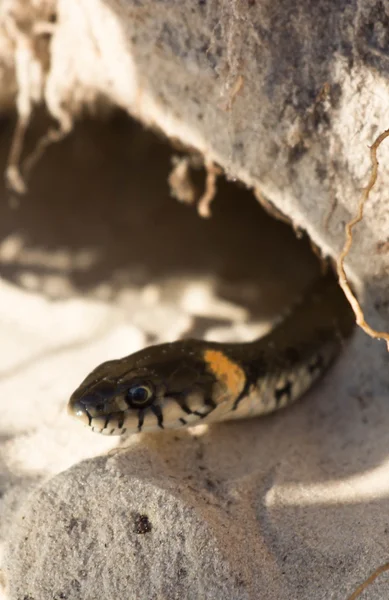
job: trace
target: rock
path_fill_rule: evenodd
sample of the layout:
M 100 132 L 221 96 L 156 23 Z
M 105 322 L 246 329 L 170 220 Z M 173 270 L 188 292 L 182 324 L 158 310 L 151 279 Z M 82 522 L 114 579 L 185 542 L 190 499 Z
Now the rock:
M 85 0 L 76 3 L 60 0 L 57 5 L 46 0 L 36 1 L 28 10 L 20 0 L 9 0 L 2 8 L 4 26 L 0 47 L 0 68 L 9 84 L 2 89 L 6 106 L 15 88 L 14 63 L 23 59 L 30 68 L 30 78 L 23 78 L 23 62 L 16 82 L 22 106 L 32 107 L 31 98 L 43 101 L 64 132 L 70 130 L 75 117 L 86 106 L 100 104 L 102 95 L 108 104 L 121 107 L 147 125 L 156 126 L 169 137 L 203 154 L 208 165 L 219 163 L 229 177 L 255 189 L 258 197 L 270 200 L 297 227 L 305 230 L 326 255 L 337 256 L 344 242 L 344 222 L 355 214 L 361 188 L 367 184 L 370 167 L 369 146 L 387 127 L 388 80 L 387 21 L 385 4 L 378 0 L 349 3 L 321 0 L 317 3 L 264 0 L 170 1 L 162 3 L 151 0 L 89 2 Z M 369 308 L 379 328 L 387 318 L 388 224 L 385 195 L 388 184 L 389 145 L 386 141 L 379 149 L 379 176 L 347 262 L 350 274 L 365 286 Z
M 32 494 L 19 516 L 19 524 L 13 532 L 10 584 L 13 598 L 29 596 L 41 600 L 52 598 L 79 599 L 104 598 L 108 600 L 150 598 L 218 598 L 245 599 L 251 597 L 250 590 L 268 588 L 277 575 L 276 566 L 263 545 L 257 539 L 248 514 L 240 513 L 236 500 L 220 482 L 204 471 L 194 480 L 192 473 L 202 464 L 187 465 L 187 475 L 182 476 L 164 455 L 165 446 L 172 453 L 185 451 L 188 459 L 193 459 L 201 444 L 196 437 L 181 435 L 155 439 L 136 448 L 83 462 L 56 477 Z M 283 589 L 274 581 L 272 589 Z M 162 458 L 157 449 L 162 445 Z

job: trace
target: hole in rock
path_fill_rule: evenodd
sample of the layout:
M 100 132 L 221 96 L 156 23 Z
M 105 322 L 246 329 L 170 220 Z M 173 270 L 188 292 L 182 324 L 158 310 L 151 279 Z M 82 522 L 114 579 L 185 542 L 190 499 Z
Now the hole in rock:
M 320 274 L 320 265 L 307 239 L 297 239 L 292 228 L 269 216 L 250 192 L 241 185 L 218 178 L 217 194 L 211 206 L 212 216 L 209 220 L 199 217 L 195 207 L 181 203 L 171 197 L 168 181 L 173 155 L 179 154 L 166 141 L 121 114 L 99 122 L 86 120 L 78 124 L 68 138 L 48 149 L 32 174 L 27 195 L 10 204 L 4 188 L 0 212 L 0 260 L 2 277 L 27 290 L 42 293 L 54 300 L 82 296 L 115 303 L 121 308 L 125 319 L 144 331 L 149 341 L 163 341 L 188 336 L 200 336 L 219 340 L 252 339 L 264 332 L 268 323 L 283 311 Z M 1 131 L 0 159 L 3 172 L 13 125 L 4 121 Z M 204 172 L 196 171 L 192 176 L 199 197 L 203 192 Z

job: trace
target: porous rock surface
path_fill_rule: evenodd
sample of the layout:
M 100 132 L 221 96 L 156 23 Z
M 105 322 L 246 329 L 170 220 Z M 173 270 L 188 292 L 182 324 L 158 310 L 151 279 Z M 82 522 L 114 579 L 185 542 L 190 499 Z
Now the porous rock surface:
M 345 599 L 387 558 L 389 477 L 387 353 L 383 345 L 358 332 L 331 373 L 295 407 L 266 419 L 220 425 L 173 434 L 136 437 L 122 441 L 96 436 L 69 422 L 65 414 L 66 399 L 85 374 L 100 361 L 129 353 L 148 343 L 193 335 L 237 340 L 262 329 L 317 272 L 313 259 L 285 227 L 268 220 L 241 189 L 224 187 L 213 209 L 215 218 L 201 225 L 187 209 L 168 198 L 166 183 L 171 162 L 158 143 L 121 121 L 95 133 L 79 130 L 59 147 L 50 149 L 31 181 L 30 193 L 15 210 L 15 201 L 2 203 L 0 258 L 3 276 L 0 292 L 1 379 L 0 384 L 1 588 L 6 599 L 194 598 Z M 2 76 L 1 105 L 5 111 L 15 96 L 25 113 L 41 98 L 65 132 L 82 107 L 107 100 L 191 147 L 270 200 L 298 226 L 306 230 L 324 252 L 336 256 L 344 241 L 344 223 L 352 215 L 369 170 L 368 146 L 388 125 L 387 41 L 389 8 L 386 2 L 364 0 L 344 2 L 198 1 L 37 1 L 30 4 L 8 0 L 1 6 L 0 72 Z M 369 319 L 380 328 L 388 321 L 388 214 L 386 197 L 389 149 L 385 141 L 379 152 L 380 172 L 347 264 L 362 287 Z M 366 598 L 381 599 L 389 594 L 384 575 L 369 586 Z M 11 138 L 4 126 L 0 151 L 4 168 Z

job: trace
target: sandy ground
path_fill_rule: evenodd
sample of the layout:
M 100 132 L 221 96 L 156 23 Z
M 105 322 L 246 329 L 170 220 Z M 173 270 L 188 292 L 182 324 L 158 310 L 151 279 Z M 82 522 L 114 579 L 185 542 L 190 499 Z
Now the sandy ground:
M 38 600 L 53 598 L 258 598 L 345 599 L 378 566 L 387 560 L 389 472 L 388 384 L 385 349 L 358 333 L 330 374 L 296 406 L 266 419 L 204 427 L 173 434 L 135 436 L 123 441 L 91 434 L 66 416 L 67 398 L 89 370 L 104 360 L 122 356 L 150 343 L 197 336 L 221 340 L 250 339 L 259 335 L 319 271 L 307 241 L 298 240 L 291 229 L 267 217 L 249 192 L 221 181 L 211 220 L 201 220 L 194 209 L 171 199 L 166 181 L 172 154 L 163 142 L 120 117 L 101 124 L 84 124 L 67 140 L 51 148 L 34 173 L 29 194 L 18 201 L 3 190 L 0 211 L 0 254 L 2 277 L 0 284 L 0 541 L 4 598 Z M 376 599 L 389 595 L 388 579 L 383 576 L 362 597 Z M 0 143 L 3 165 L 10 137 L 10 124 L 3 122 Z

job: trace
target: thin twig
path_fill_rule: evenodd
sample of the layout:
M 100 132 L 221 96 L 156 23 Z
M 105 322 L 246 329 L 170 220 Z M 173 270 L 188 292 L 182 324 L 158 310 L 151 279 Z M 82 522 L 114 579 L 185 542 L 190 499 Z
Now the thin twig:
M 360 222 L 363 218 L 364 207 L 371 191 L 376 182 L 378 173 L 378 169 L 377 150 L 379 146 L 389 135 L 389 128 L 378 136 L 370 148 L 370 155 L 372 166 L 370 177 L 368 184 L 364 189 L 359 202 L 357 214 L 345 227 L 346 239 L 343 249 L 337 260 L 337 270 L 340 284 L 355 314 L 357 324 L 370 336 L 376 339 L 385 339 L 389 348 L 389 333 L 373 329 L 365 320 L 363 312 L 348 283 L 345 271 L 344 261 L 350 250 L 353 238 L 352 231 L 355 225 Z
M 357 588 L 347 600 L 355 600 L 379 575 L 389 570 L 389 561 L 379 567 L 361 584 Z

